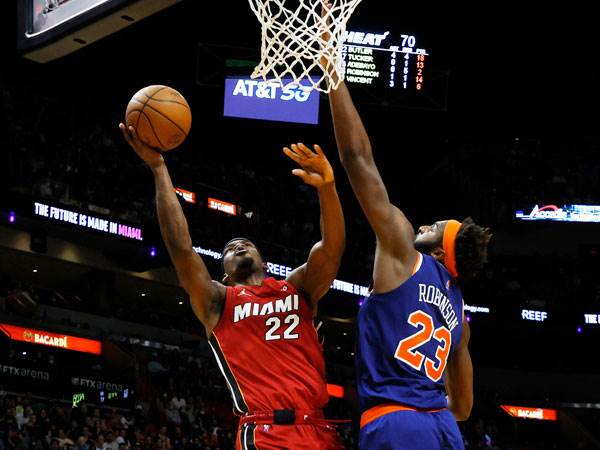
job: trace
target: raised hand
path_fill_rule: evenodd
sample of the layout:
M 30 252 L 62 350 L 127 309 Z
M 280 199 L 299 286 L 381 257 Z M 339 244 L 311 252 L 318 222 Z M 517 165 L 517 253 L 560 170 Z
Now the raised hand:
M 137 136 L 135 128 L 131 126 L 127 127 L 122 122 L 119 125 L 125 139 L 134 150 L 139 157 L 152 169 L 157 167 L 164 163 L 163 157 L 159 151 L 142 142 Z
M 286 155 L 297 163 L 302 168 L 292 170 L 293 174 L 301 178 L 307 184 L 313 186 L 317 189 L 334 182 L 334 176 L 332 167 L 319 146 L 314 144 L 315 152 L 310 149 L 301 143 L 291 145 L 291 149 L 285 146 L 283 151 Z
M 322 0 L 321 13 L 321 24 L 319 25 L 321 36 L 322 54 L 320 58 L 320 65 L 327 71 L 329 71 L 330 59 L 332 50 L 329 46 L 329 42 L 331 38 L 330 28 L 332 21 L 330 13 L 332 6 L 331 2 L 328 0 Z

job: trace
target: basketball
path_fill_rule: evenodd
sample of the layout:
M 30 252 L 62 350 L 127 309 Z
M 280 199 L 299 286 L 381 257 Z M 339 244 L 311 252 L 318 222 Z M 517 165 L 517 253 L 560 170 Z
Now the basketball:
M 126 125 L 134 127 L 139 139 L 149 146 L 164 151 L 173 150 L 185 140 L 191 128 L 191 110 L 185 98 L 177 91 L 170 87 L 162 85 L 152 85 L 144 88 L 135 93 L 127 105 L 126 114 Z

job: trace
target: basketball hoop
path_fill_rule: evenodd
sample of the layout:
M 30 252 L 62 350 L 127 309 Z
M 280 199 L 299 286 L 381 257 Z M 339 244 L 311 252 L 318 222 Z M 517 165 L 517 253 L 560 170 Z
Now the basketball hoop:
M 305 90 L 316 90 L 327 93 L 332 89 L 336 89 L 344 77 L 344 65 L 341 51 L 344 41 L 347 22 L 361 0 L 331 0 L 331 7 L 327 8 L 323 0 L 249 0 L 250 6 L 261 24 L 262 36 L 261 41 L 261 61 L 252 73 L 251 78 L 258 78 L 285 86 L 291 84 L 297 84 Z

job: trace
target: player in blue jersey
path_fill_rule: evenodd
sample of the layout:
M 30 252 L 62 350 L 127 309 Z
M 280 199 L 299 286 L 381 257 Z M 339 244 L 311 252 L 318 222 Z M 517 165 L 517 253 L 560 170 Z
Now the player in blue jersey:
M 428 450 L 465 448 L 456 421 L 468 419 L 473 403 L 473 371 L 468 346 L 470 331 L 463 314 L 463 299 L 457 281 L 474 276 L 485 264 L 490 232 L 467 218 L 462 223 L 455 220 L 446 220 L 420 227 L 416 236 L 413 227 L 399 208 L 392 205 L 373 158 L 370 141 L 345 84 L 341 83 L 337 90 L 332 90 L 329 95 L 339 155 L 356 196 L 377 238 L 373 277 L 373 291 L 361 308 L 357 318 L 357 350 L 356 354 L 357 386 L 361 416 L 360 448 L 367 450 L 393 449 Z

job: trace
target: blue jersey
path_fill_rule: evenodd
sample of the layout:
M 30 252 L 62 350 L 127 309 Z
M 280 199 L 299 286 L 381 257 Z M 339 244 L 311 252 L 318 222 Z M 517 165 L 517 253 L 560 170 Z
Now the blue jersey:
M 419 253 L 414 274 L 399 287 L 387 293 L 370 295 L 360 309 L 357 320 L 358 325 L 356 362 L 359 403 L 361 413 L 377 404 L 394 402 L 420 409 L 440 409 L 448 407 L 444 384 L 444 371 L 449 355 L 459 343 L 462 331 L 463 301 L 461 291 L 444 266 L 430 256 Z

